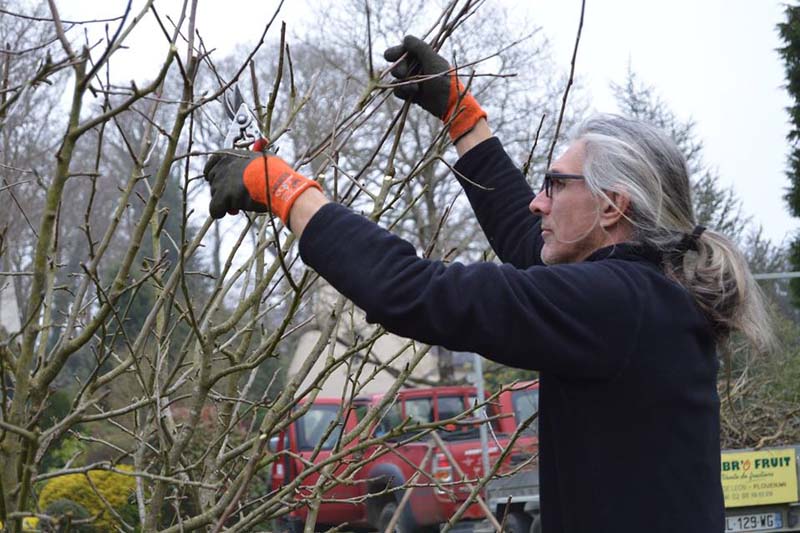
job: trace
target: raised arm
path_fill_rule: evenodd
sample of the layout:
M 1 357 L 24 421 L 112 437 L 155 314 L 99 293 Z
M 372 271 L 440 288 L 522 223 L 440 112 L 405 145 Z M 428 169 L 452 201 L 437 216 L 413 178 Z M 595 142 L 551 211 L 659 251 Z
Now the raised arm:
M 639 338 L 642 302 L 636 288 L 643 283 L 639 268 L 629 269 L 609 261 L 523 269 L 488 262 L 466 265 L 455 263 L 449 265 L 420 258 L 412 245 L 338 204 L 332 203 L 320 208 L 305 228 L 300 243 L 301 258 L 338 290 L 366 312 L 368 321 L 379 323 L 395 334 L 455 350 L 475 352 L 507 365 L 584 378 L 601 379 L 615 376 L 634 352 Z
M 418 257 L 412 245 L 344 207 L 328 201 L 315 182 L 300 175 L 275 156 L 249 152 L 215 153 L 204 170 L 212 188 L 211 214 L 218 218 L 239 209 L 272 211 L 300 235 L 300 251 L 304 261 L 367 313 L 368 320 L 380 323 L 394 333 L 452 349 L 474 351 L 508 365 L 589 378 L 608 378 L 618 372 L 632 351 L 638 337 L 639 306 L 635 288 L 638 283 L 624 272 L 603 265 L 586 263 L 548 267 L 534 266 L 526 269 L 486 262 L 468 266 L 456 263 L 449 266 Z M 494 138 L 479 144 L 466 155 L 475 154 Z
M 542 243 L 540 232 L 540 219 L 529 210 L 534 194 L 521 172 L 507 154 L 498 139 L 493 137 L 486 121 L 482 119 L 471 132 L 455 144 L 461 157 L 455 166 L 455 173 L 465 191 L 478 220 L 490 244 L 501 261 L 522 268 L 542 264 L 540 254 Z
M 538 228 L 538 220 L 527 208 L 534 195 L 523 177 L 492 134 L 486 119 L 486 113 L 459 79 L 455 70 L 425 42 L 413 36 L 407 36 L 400 45 L 388 49 L 383 56 L 389 61 L 396 62 L 391 72 L 397 79 L 394 95 L 418 105 L 447 124 L 450 135 L 461 158 L 456 167 L 456 173 L 491 244 L 501 261 L 522 267 L 540 263 L 539 252 L 541 245 Z
M 398 97 L 412 101 L 447 124 L 450 135 L 461 158 L 456 165 L 456 173 L 491 244 L 501 260 L 522 268 L 540 263 L 539 254 L 541 243 L 538 219 L 527 208 L 534 194 L 487 125 L 486 113 L 459 79 L 455 70 L 425 42 L 413 36 L 407 36 L 401 45 L 390 48 L 384 54 L 386 59 L 395 63 L 391 72 L 399 81 L 393 90 Z M 204 172 L 211 185 L 211 213 L 216 219 L 239 210 L 270 211 L 276 214 L 299 236 L 303 233 L 307 224 L 319 209 L 329 202 L 317 183 L 300 175 L 279 158 L 269 154 L 230 150 L 217 153 L 209 159 Z

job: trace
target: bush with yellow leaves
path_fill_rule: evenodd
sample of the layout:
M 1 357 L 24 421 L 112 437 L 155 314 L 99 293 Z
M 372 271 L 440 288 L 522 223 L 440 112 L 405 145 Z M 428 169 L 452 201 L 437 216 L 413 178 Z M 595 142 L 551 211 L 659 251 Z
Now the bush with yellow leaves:
M 39 495 L 39 509 L 45 509 L 52 503 L 58 500 L 70 500 L 84 507 L 88 512 L 90 516 L 98 516 L 91 524 L 99 531 L 115 531 L 118 521 L 92 487 L 92 484 L 114 510 L 118 512 L 126 506 L 135 490 L 135 478 L 121 473 L 103 470 L 92 470 L 85 474 L 70 474 L 54 478 L 47 482 Z M 116 468 L 123 471 L 132 471 L 131 467 L 123 465 Z
M 22 533 L 35 533 L 41 531 L 39 528 L 39 519 L 36 517 L 25 517 L 22 521 Z M 2 521 L 0 521 L 0 531 L 4 531 L 4 525 Z

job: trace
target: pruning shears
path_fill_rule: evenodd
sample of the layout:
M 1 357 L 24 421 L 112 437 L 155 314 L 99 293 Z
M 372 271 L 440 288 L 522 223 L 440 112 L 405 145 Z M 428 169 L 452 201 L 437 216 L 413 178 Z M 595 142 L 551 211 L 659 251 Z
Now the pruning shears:
M 259 128 L 257 118 L 251 109 L 244 100 L 237 84 L 232 94 L 228 90 L 223 97 L 223 102 L 226 114 L 231 121 L 225 137 L 224 144 L 224 149 L 246 149 L 258 152 L 262 151 L 269 145 L 268 141 Z

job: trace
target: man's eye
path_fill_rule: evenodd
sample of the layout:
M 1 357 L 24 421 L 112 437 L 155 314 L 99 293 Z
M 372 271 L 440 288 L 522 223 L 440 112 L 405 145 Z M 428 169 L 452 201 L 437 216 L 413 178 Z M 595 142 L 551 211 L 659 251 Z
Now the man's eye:
M 552 183 L 554 184 L 552 185 L 555 190 L 562 190 L 565 186 L 566 184 L 564 180 L 562 180 L 554 179 Z

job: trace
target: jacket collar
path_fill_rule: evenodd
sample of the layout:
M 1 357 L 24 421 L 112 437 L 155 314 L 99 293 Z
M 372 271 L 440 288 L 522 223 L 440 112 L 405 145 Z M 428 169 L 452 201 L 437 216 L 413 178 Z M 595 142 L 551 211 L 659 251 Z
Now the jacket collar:
M 634 242 L 624 242 L 601 248 L 593 252 L 585 261 L 597 261 L 607 259 L 617 259 L 631 261 L 646 261 L 660 268 L 663 262 L 663 257 L 662 253 L 652 246 Z

